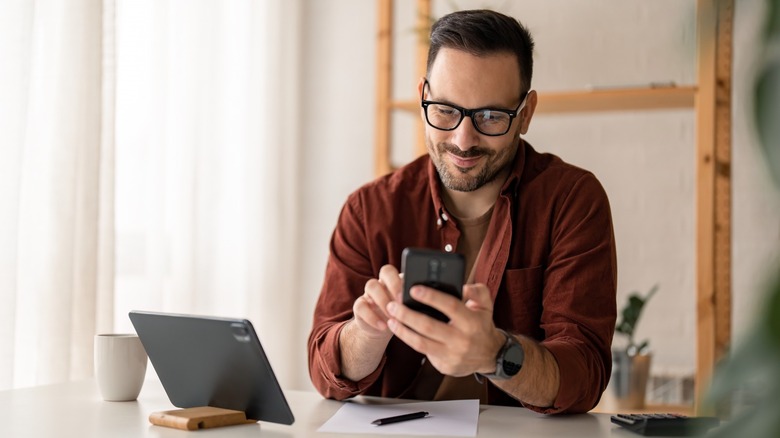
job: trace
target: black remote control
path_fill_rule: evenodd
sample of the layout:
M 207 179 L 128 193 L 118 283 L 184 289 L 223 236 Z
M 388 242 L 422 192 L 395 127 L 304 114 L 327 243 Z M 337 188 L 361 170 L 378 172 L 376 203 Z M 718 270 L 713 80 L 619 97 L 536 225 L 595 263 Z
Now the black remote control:
M 691 417 L 675 414 L 619 414 L 611 416 L 611 422 L 644 436 L 690 436 L 696 434 L 703 434 L 711 428 L 719 425 L 719 419 L 714 417 Z

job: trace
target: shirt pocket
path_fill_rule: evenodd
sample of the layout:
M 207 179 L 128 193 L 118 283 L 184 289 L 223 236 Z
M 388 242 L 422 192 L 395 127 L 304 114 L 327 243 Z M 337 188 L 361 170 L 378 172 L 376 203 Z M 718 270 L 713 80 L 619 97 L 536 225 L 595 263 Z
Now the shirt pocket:
M 506 270 L 497 296 L 494 310 L 495 320 L 499 328 L 507 329 L 512 332 L 528 335 L 538 339 L 542 334 L 540 323 L 542 311 L 543 279 L 544 270 L 542 266 L 527 268 Z

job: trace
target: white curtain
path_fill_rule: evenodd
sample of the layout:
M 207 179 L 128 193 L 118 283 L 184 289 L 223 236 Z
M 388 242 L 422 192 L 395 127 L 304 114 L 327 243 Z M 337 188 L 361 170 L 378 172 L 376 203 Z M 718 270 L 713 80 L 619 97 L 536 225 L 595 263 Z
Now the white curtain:
M 252 320 L 282 382 L 289 384 L 303 350 L 290 341 L 298 329 L 294 315 L 297 289 L 295 273 L 298 147 L 297 93 L 298 13 L 295 1 L 183 1 L 135 0 L 117 2 L 117 285 L 116 326 L 131 329 L 126 312 L 132 308 L 243 317 Z
M 2 205 L 0 216 L 0 363 L 0 387 L 26 386 L 91 376 L 92 335 L 97 331 L 99 297 L 111 291 L 98 291 L 97 284 L 102 270 L 111 268 L 112 260 L 98 258 L 98 248 L 110 248 L 110 227 L 101 227 L 101 205 L 110 209 L 113 194 L 100 190 L 101 181 L 111 180 L 112 168 L 101 166 L 101 118 L 102 10 L 100 0 L 4 2 L 0 9 L 0 57 L 4 64 L 0 81 L 0 193 Z
M 133 331 L 126 312 L 141 309 L 251 318 L 283 384 L 291 387 L 305 361 L 305 348 L 295 343 L 305 330 L 294 315 L 299 292 L 294 270 L 297 228 L 298 121 L 295 117 L 298 102 L 299 2 L 286 0 L 258 1 L 49 0 L 36 1 L 16 0 L 0 5 L 0 59 L 13 61 L 0 70 L 0 283 L 0 389 L 82 378 L 92 375 L 92 334 L 102 331 Z

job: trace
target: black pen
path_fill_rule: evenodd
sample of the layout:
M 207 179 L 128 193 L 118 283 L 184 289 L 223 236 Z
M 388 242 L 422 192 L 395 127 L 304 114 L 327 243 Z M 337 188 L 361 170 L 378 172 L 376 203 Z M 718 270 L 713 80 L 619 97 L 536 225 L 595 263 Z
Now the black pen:
M 423 418 L 427 417 L 430 413 L 423 411 L 418 412 L 396 416 L 378 419 L 372 422 L 373 425 L 379 426 L 394 423 L 406 421 Z

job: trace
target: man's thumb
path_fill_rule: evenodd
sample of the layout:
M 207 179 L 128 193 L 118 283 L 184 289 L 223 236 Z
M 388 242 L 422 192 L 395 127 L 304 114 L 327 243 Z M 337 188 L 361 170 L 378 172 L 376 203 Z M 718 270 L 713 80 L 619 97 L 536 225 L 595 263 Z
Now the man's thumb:
M 468 285 L 464 285 L 463 290 L 463 297 L 467 308 L 474 310 L 492 310 L 493 304 L 491 299 L 489 290 L 485 284 L 470 284 Z

